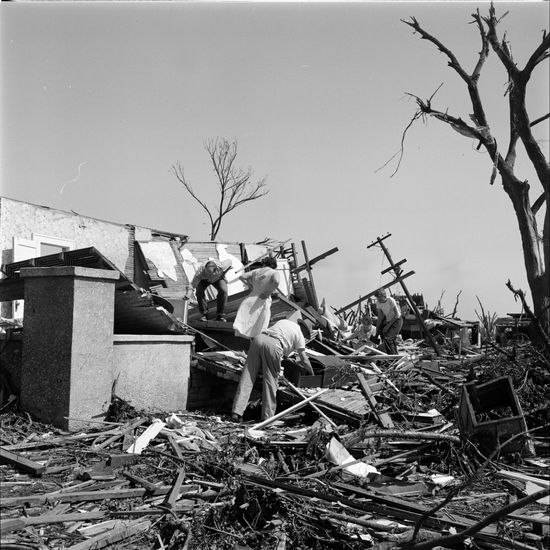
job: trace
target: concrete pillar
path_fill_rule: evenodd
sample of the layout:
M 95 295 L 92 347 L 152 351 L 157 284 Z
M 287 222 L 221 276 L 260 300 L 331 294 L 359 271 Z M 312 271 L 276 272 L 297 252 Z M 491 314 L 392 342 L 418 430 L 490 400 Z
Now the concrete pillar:
M 23 268 L 20 275 L 25 281 L 25 303 L 21 384 L 21 406 L 42 421 L 69 430 L 81 427 L 82 423 L 72 419 L 100 419 L 110 404 L 112 379 L 112 347 L 114 316 L 114 292 L 119 273 L 115 271 L 70 266 L 58 267 Z

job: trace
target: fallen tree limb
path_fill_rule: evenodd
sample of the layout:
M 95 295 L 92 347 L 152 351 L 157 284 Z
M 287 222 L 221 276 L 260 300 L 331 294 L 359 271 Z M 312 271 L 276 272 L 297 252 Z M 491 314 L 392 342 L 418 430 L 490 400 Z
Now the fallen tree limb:
M 326 517 L 349 523 L 353 523 L 368 528 L 386 532 L 409 531 L 409 527 L 397 522 L 382 523 L 378 520 L 370 520 L 359 518 L 345 514 L 341 514 L 325 510 L 325 511 L 320 514 L 322 518 Z
M 550 495 L 550 488 L 546 488 L 541 490 L 515 502 L 503 507 L 489 515 L 482 520 L 460 532 L 454 535 L 447 536 L 413 545 L 411 546 L 406 544 L 403 546 L 409 550 L 428 550 L 437 546 L 448 547 L 461 542 L 466 538 L 475 534 L 488 525 L 506 516 L 510 513 L 525 506 Z
M 367 428 L 362 428 L 346 436 L 342 437 L 342 442 L 346 447 L 353 446 L 364 439 L 375 438 L 404 439 L 438 441 L 446 441 L 459 444 L 461 441 L 460 437 L 446 434 L 438 433 L 422 432 L 410 430 L 405 431 L 397 430 L 375 430 Z

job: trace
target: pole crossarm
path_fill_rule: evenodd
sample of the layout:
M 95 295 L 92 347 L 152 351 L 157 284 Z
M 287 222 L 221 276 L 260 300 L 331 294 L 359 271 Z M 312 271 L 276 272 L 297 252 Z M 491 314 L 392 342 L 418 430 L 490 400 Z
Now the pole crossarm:
M 383 275 L 391 271 L 395 271 L 397 267 L 399 272 L 402 272 L 402 270 L 398 267 L 403 264 L 408 260 L 404 259 L 403 259 L 393 265 L 391 265 L 380 273 Z
M 382 241 L 391 236 L 391 233 L 388 233 L 382 237 L 378 237 L 377 239 L 367 246 L 367 249 L 377 245 L 380 245 Z

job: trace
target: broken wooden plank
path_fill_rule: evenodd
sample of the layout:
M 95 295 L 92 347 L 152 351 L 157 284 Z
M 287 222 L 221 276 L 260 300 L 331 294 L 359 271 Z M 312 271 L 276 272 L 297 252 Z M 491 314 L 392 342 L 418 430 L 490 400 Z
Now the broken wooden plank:
M 328 391 L 329 391 L 329 388 L 325 388 L 311 396 L 306 398 L 298 403 L 279 413 L 270 418 L 263 421 L 259 423 L 247 430 L 248 433 L 252 433 L 262 428 L 267 426 L 300 408 L 304 406 L 311 401 L 317 398 Z
M 18 454 L 12 452 L 0 447 L 0 461 L 4 463 L 8 463 L 21 470 L 36 476 L 42 475 L 46 469 L 45 465 L 36 462 L 28 459 Z
M 105 533 L 100 534 L 88 540 L 76 544 L 69 547 L 72 550 L 96 550 L 110 545 L 146 531 L 150 528 L 152 522 L 149 520 L 135 520 Z
M 168 439 L 172 448 L 176 454 L 179 459 L 183 461 L 184 459 L 183 455 L 179 446 L 173 434 L 169 433 L 168 435 Z
M 124 470 L 123 475 L 132 482 L 143 487 L 147 491 L 153 493 L 159 488 L 159 486 L 143 478 L 130 473 Z
M 156 418 L 147 428 L 134 442 L 126 451 L 127 453 L 132 454 L 140 454 L 147 447 L 151 440 L 155 438 L 162 430 L 166 424 Z
M 37 495 L 30 495 L 18 497 L 11 497 L 3 498 L 0 502 L 0 507 L 12 507 L 26 504 L 33 505 L 40 505 L 51 501 L 72 502 L 91 501 L 111 499 L 132 498 L 136 498 L 144 496 L 146 490 L 142 488 L 137 488 L 133 489 L 110 490 L 98 491 L 73 492 L 65 493 L 48 493 Z M 166 491 L 170 490 L 167 486 Z
M 361 389 L 367 401 L 379 423 L 383 428 L 394 428 L 395 426 L 390 416 L 387 412 L 379 412 L 377 408 L 378 404 L 370 387 L 364 375 L 360 373 L 356 373 L 357 378 L 359 382 Z
M 110 454 L 106 463 L 113 468 L 120 468 L 120 467 L 133 464 L 138 461 L 140 457 L 136 454 Z
M 280 380 L 285 384 L 297 395 L 303 399 L 307 398 L 301 391 L 288 380 L 284 376 L 280 376 Z M 318 406 L 314 403 L 310 401 L 310 406 L 323 418 L 334 428 L 337 426 L 335 422 L 330 419 L 324 412 L 320 410 Z
M 176 501 L 180 494 L 180 490 L 183 482 L 185 478 L 185 468 L 181 467 L 175 480 L 173 486 L 172 486 L 163 503 L 163 507 L 164 506 L 171 509 L 174 505 Z
M 92 446 L 93 450 L 100 450 L 108 446 L 115 441 L 129 433 L 146 422 L 148 418 L 138 418 L 138 419 L 122 429 L 121 429 L 119 433 L 113 435 L 103 442 L 99 444 L 93 444 Z
M 302 314 L 302 316 L 308 319 L 313 323 L 317 323 L 317 318 L 301 307 L 296 303 L 290 300 L 283 295 L 279 292 L 277 295 L 277 299 L 278 299 L 284 303 Z
M 537 477 L 516 472 L 505 470 L 499 470 L 496 474 L 500 477 L 521 481 L 526 483 L 530 482 L 542 487 L 548 487 L 550 484 L 550 480 Z
M 0 532 L 5 533 L 24 529 L 29 526 L 36 525 L 42 525 L 80 521 L 89 521 L 101 519 L 105 517 L 106 513 L 101 511 L 94 512 L 79 512 L 64 514 L 54 514 L 50 513 L 34 517 L 21 517 L 12 519 L 0 520 Z

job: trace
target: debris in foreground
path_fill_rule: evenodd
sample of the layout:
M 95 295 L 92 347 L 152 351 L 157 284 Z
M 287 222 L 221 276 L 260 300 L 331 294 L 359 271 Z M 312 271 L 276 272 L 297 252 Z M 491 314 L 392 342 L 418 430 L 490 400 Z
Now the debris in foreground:
M 120 419 L 114 413 L 106 423 L 82 423 L 82 431 L 69 433 L 37 423 L 21 412 L 5 412 L 2 417 L 1 514 L 2 548 L 53 548 L 82 550 L 99 548 L 172 549 L 341 549 L 413 547 L 417 550 L 458 545 L 485 548 L 539 548 L 549 543 L 549 440 L 542 429 L 548 424 L 547 385 L 538 385 L 529 345 L 519 347 L 514 362 L 500 354 L 486 355 L 475 363 L 475 381 L 480 385 L 506 376 L 522 410 L 536 456 L 521 455 L 517 448 L 503 455 L 500 448 L 486 448 L 467 438 L 456 419 L 461 389 L 471 381 L 471 362 L 452 359 L 422 360 L 410 349 L 402 358 L 381 362 L 350 359 L 339 371 L 342 383 L 330 385 L 312 401 L 318 410 L 306 405 L 250 434 L 255 422 L 234 423 L 225 415 L 171 411 L 161 415 L 146 415 L 117 403 Z M 281 410 L 320 393 L 321 388 L 300 386 L 298 395 L 283 384 L 280 388 Z M 478 424 L 505 419 L 509 410 L 476 411 Z

